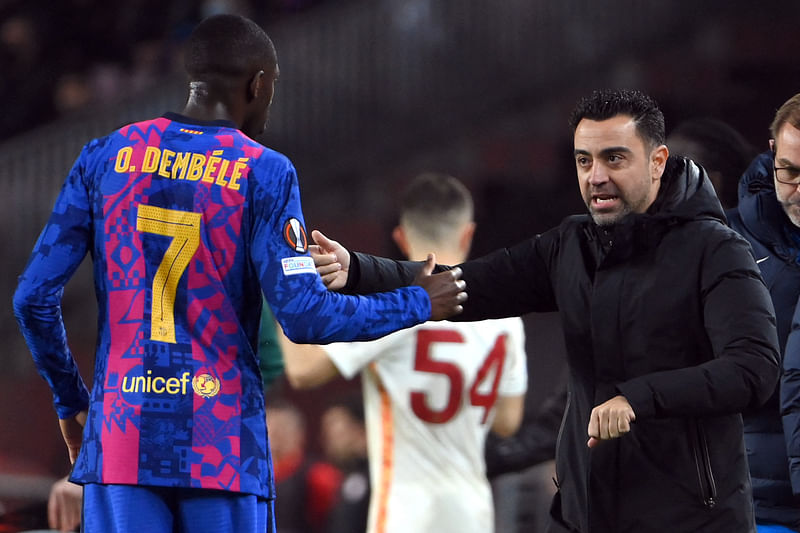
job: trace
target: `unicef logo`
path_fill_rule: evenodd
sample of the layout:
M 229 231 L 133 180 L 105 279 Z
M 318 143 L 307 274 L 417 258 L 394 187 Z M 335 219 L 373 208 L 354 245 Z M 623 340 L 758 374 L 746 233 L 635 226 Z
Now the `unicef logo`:
M 220 381 L 212 375 L 206 373 L 195 375 L 192 381 L 192 387 L 195 393 L 204 398 L 209 398 L 218 394 L 220 390 Z

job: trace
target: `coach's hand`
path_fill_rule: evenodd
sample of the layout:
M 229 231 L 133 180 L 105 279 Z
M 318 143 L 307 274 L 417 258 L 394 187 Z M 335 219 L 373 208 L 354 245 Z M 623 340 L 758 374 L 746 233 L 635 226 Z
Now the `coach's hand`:
M 341 244 L 328 238 L 318 230 L 312 230 L 312 237 L 316 245 L 309 245 L 309 252 L 314 261 L 317 271 L 326 287 L 331 290 L 338 290 L 344 287 L 348 278 L 348 271 L 350 263 L 350 254 Z
M 588 432 L 589 438 L 587 445 L 591 448 L 597 446 L 601 441 L 618 438 L 631 431 L 631 422 L 635 421 L 635 414 L 631 406 L 625 397 L 621 395 L 617 395 L 609 400 L 595 407 L 590 414 L 590 421 L 588 427 Z
M 86 410 L 78 412 L 75 417 L 59 420 L 60 428 L 69 453 L 70 462 L 74 464 L 81 446 L 83 429 L 85 425 L 88 413 Z
M 425 289 L 431 301 L 431 315 L 430 320 L 443 320 L 463 311 L 462 304 L 467 300 L 466 283 L 460 277 L 462 273 L 461 269 L 457 267 L 451 270 L 431 275 L 435 266 L 435 256 L 431 252 L 421 270 L 414 280 L 413 285 L 418 285 Z

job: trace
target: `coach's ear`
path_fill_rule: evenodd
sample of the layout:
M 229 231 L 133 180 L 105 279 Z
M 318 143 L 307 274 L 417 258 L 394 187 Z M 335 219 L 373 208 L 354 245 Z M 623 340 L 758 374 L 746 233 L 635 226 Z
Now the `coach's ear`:
M 410 248 L 407 237 L 405 234 L 405 232 L 401 226 L 396 226 L 392 232 L 392 237 L 394 241 L 404 256 L 409 257 L 410 253 Z

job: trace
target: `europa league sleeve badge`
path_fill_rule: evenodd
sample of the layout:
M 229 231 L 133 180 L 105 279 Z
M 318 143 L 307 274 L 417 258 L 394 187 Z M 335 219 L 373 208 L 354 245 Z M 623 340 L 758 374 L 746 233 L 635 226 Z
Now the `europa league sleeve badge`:
M 290 218 L 285 224 L 283 230 L 283 236 L 289 246 L 299 253 L 303 253 L 307 252 L 308 246 L 306 231 L 301 222 L 295 218 Z

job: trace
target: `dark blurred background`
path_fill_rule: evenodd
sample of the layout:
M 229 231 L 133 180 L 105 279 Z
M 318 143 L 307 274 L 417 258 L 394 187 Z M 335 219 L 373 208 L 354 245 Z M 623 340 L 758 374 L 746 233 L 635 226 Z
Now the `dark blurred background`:
M 180 110 L 186 96 L 180 48 L 191 29 L 204 15 L 236 11 L 262 23 L 276 44 L 281 73 L 268 130 L 259 141 L 290 156 L 299 171 L 307 227 L 321 229 L 353 249 L 398 257 L 390 239 L 398 190 L 423 169 L 448 172 L 462 179 L 475 195 L 478 226 L 473 256 L 507 245 L 553 226 L 565 215 L 584 210 L 577 190 L 567 117 L 577 98 L 597 87 L 636 87 L 657 98 L 667 119 L 667 132 L 684 120 L 706 116 L 728 122 L 758 149 L 766 148 L 769 122 L 778 106 L 800 90 L 800 2 L 793 0 L 756 2 L 741 0 L 672 1 L 610 0 L 282 0 L 118 0 L 0 1 L 0 199 L 0 226 L 5 228 L 0 283 L 0 334 L 3 346 L 0 379 L 0 500 L 8 510 L 15 500 L 45 496 L 50 480 L 69 471 L 47 385 L 37 376 L 10 309 L 14 286 L 65 176 L 84 143 L 126 123 Z M 531 408 L 537 406 L 563 374 L 562 341 L 555 316 L 524 316 L 528 335 Z M 64 306 L 70 343 L 89 383 L 92 375 L 96 306 L 86 262 L 65 291 Z M 312 417 L 332 388 L 297 395 L 286 390 Z M 333 389 L 358 386 L 339 383 Z

